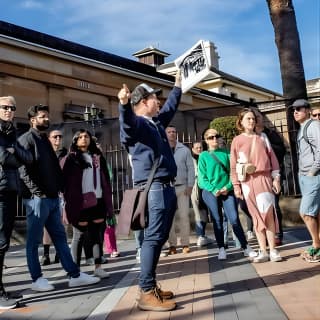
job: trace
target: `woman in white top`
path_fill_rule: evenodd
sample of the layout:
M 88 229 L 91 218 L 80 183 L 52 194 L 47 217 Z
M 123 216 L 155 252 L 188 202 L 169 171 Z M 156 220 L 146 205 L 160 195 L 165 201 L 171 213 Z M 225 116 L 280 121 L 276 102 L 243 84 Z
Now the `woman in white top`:
M 102 246 L 102 235 L 104 231 L 106 218 L 113 216 L 112 197 L 110 181 L 106 161 L 92 136 L 90 132 L 82 128 L 74 135 L 71 146 L 63 167 L 65 183 L 65 189 L 64 193 L 65 201 L 65 207 L 68 220 L 74 227 L 74 234 L 71 246 L 71 249 L 74 260 L 80 266 L 81 255 L 83 244 L 83 235 L 86 232 L 93 250 L 93 256 L 95 263 L 95 269 L 94 274 L 101 278 L 105 278 L 110 275 L 101 268 Z

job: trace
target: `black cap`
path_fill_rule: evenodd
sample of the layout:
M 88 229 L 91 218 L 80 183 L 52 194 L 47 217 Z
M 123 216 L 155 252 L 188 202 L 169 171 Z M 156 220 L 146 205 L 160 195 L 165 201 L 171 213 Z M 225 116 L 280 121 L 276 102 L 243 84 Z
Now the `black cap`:
M 296 99 L 290 107 L 289 105 L 289 108 L 293 108 L 294 109 L 298 107 L 300 108 L 304 107 L 305 108 L 310 108 L 310 105 L 308 101 L 304 99 L 297 99 L 297 101 Z
M 161 94 L 162 90 L 160 89 L 154 89 L 144 83 L 142 83 L 135 88 L 131 94 L 131 103 L 133 106 L 139 103 L 141 100 L 146 98 L 152 94 L 156 94 L 158 96 Z

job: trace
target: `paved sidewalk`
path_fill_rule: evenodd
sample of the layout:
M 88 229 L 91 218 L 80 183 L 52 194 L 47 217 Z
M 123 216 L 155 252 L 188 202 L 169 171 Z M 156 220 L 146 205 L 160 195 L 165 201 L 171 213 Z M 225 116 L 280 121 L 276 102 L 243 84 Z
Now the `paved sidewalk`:
M 260 264 L 253 264 L 243 257 L 241 250 L 233 249 L 228 249 L 228 258 L 225 262 L 217 260 L 217 248 L 212 248 L 199 250 L 194 247 L 190 254 L 186 255 L 181 253 L 161 259 L 158 273 L 161 286 L 166 290 L 172 290 L 176 293 L 177 309 L 171 312 L 149 312 L 137 310 L 134 299 L 137 293 L 137 281 L 128 290 L 113 310 L 107 315 L 107 320 L 125 319 L 130 320 L 173 319 L 228 320 L 239 319 L 248 320 L 265 319 L 280 320 L 284 319 L 297 320 L 320 320 L 320 263 L 308 264 L 300 258 L 301 251 L 311 243 L 305 240 L 308 236 L 304 228 L 296 228 L 285 232 L 285 244 L 279 248 L 284 258 L 282 262 L 276 263 L 269 262 Z M 257 248 L 257 243 L 253 241 L 252 246 Z
M 122 255 L 119 259 L 113 259 L 103 267 L 112 274 L 110 279 L 104 279 L 95 286 L 79 288 L 68 288 L 65 275 L 60 265 L 51 265 L 44 268 L 45 276 L 55 283 L 56 291 L 44 293 L 37 293 L 30 290 L 30 280 L 26 266 L 23 248 L 16 248 L 10 252 L 7 262 L 9 268 L 5 270 L 5 282 L 10 290 L 22 290 L 24 295 L 23 303 L 25 307 L 0 313 L 0 319 L 31 319 L 35 320 L 50 319 L 57 320 L 61 319 L 114 320 L 154 320 L 158 319 L 195 320 L 219 319 L 262 320 L 266 319 L 279 320 L 285 319 L 296 320 L 320 320 L 320 263 L 309 264 L 300 259 L 300 252 L 311 243 L 304 228 L 286 229 L 285 242 L 280 248 L 284 261 L 276 263 L 251 264 L 238 248 L 228 248 L 228 259 L 224 261 L 217 261 L 217 248 L 199 249 L 193 244 L 191 252 L 187 254 L 179 253 L 175 255 L 161 258 L 158 270 L 158 279 L 163 289 L 173 290 L 179 307 L 171 312 L 148 312 L 137 309 L 135 302 L 138 290 L 137 285 L 139 266 L 135 261 L 134 240 L 121 241 L 119 245 Z M 82 266 L 83 271 L 92 272 L 93 266 Z M 252 241 L 252 246 L 256 247 L 256 242 Z

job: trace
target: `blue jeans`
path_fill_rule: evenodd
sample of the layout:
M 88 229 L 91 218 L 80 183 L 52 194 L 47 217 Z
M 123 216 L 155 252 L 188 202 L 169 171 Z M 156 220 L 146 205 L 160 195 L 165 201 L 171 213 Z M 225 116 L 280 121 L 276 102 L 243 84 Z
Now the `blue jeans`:
M 173 220 L 174 214 L 176 210 L 177 204 L 176 196 L 174 187 L 158 182 L 153 182 L 148 193 L 148 216 L 149 222 L 147 227 L 144 231 L 144 238 L 141 249 L 141 270 L 139 282 L 140 288 L 144 291 L 148 291 L 156 286 L 156 269 L 159 259 L 162 247 L 168 239 Z
M 225 214 L 233 229 L 233 231 L 240 243 L 242 248 L 245 249 L 247 245 L 247 241 L 245 237 L 243 229 L 239 219 L 237 208 L 237 202 L 234 196 L 233 192 L 229 192 L 228 195 L 224 196 L 223 195 L 216 197 L 210 192 L 206 190 L 203 190 L 202 194 L 204 202 L 205 202 L 212 216 L 213 220 L 213 225 L 216 238 L 217 244 L 219 248 L 224 247 L 224 237 L 223 222 L 222 207 L 224 210 L 224 214 Z
M 136 247 L 136 249 L 140 249 L 142 246 L 142 245 L 144 238 L 144 230 L 138 230 L 134 231 L 134 232 Z
M 26 209 L 27 221 L 27 238 L 26 247 L 27 263 L 32 280 L 35 281 L 42 276 L 41 267 L 39 261 L 38 248 L 42 241 L 43 229 L 45 226 L 52 240 L 63 267 L 71 277 L 75 277 L 79 276 L 79 268 L 73 261 L 67 241 L 65 230 L 62 224 L 61 219 L 60 202 L 59 198 L 41 198 L 34 196 L 34 198 L 23 200 Z

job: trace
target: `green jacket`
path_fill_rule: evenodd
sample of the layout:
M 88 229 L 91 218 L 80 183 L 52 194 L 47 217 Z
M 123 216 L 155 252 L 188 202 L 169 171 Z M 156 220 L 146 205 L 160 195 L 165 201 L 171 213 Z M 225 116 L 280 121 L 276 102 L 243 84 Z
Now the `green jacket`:
M 233 190 L 233 186 L 230 177 L 230 154 L 228 150 L 224 149 L 217 149 L 213 151 L 206 151 L 202 152 L 199 156 L 198 165 L 198 183 L 199 187 L 215 194 L 219 190 L 225 187 L 229 191 Z M 229 173 L 228 175 L 221 165 L 212 157 L 212 153 L 224 164 Z

